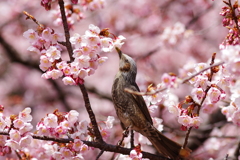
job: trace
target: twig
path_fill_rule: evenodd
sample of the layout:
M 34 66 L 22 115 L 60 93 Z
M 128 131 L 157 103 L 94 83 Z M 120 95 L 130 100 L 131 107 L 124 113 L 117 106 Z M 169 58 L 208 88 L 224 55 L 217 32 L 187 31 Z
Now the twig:
M 27 12 L 25 11 L 22 12 L 28 17 L 25 19 L 30 19 L 34 21 L 41 29 L 44 29 L 44 26 L 36 20 L 36 18 Z
M 236 158 L 237 160 L 240 155 L 240 142 L 239 140 L 238 145 L 234 153 L 235 158 Z
M 101 150 L 101 151 L 96 158 L 96 160 L 98 160 L 100 157 L 104 152 L 104 148 L 102 149 Z
M 185 147 L 187 146 L 189 137 L 192 127 L 190 127 L 187 132 L 186 135 L 185 140 L 183 146 L 183 148 L 187 148 Z
M 239 34 L 240 32 L 240 30 L 238 24 L 238 22 L 239 24 L 238 19 L 235 13 L 235 9 L 233 7 L 231 3 L 231 0 L 229 0 L 229 7 L 231 8 L 232 12 L 232 16 L 236 25 L 236 27 L 238 31 Z
M 132 94 L 139 95 L 143 95 L 141 96 L 148 95 L 153 95 L 163 91 L 167 89 L 167 87 L 164 87 L 164 88 L 149 92 L 140 92 L 134 91 L 128 88 L 125 88 L 124 91 Z M 200 74 L 209 69 L 213 68 L 217 66 L 225 64 L 223 63 L 225 62 L 221 62 L 211 65 L 208 67 L 188 77 L 182 80 L 180 83 L 181 84 L 188 82 L 189 80 Z
M 128 127 L 123 131 L 122 138 L 118 143 L 117 146 L 121 146 L 125 138 L 128 137 L 129 133 L 129 127 Z
M 131 148 L 132 148 L 136 147 L 134 145 L 134 132 L 135 131 L 131 130 L 130 135 L 131 135 L 130 140 Z
M 59 0 L 58 3 L 59 3 L 62 19 L 63 24 L 65 35 L 66 41 L 65 45 L 66 43 L 66 48 L 67 48 L 70 59 L 72 61 L 75 59 L 72 57 L 73 51 L 71 44 L 69 39 L 70 39 L 69 27 L 68 26 L 66 15 L 65 11 L 64 2 L 63 0 Z

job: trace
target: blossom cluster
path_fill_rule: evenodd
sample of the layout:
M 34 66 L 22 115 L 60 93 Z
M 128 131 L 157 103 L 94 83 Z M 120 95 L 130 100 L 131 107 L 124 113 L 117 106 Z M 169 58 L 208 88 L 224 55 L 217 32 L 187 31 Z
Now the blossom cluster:
M 70 38 L 70 42 L 75 46 L 72 56 L 74 60 L 69 63 L 62 58 L 62 50 L 58 42 L 62 42 L 63 38 L 62 34 L 56 33 L 50 28 L 41 29 L 43 30 L 37 32 L 32 29 L 30 29 L 23 34 L 24 37 L 28 38 L 32 45 L 27 50 L 40 54 L 40 69 L 45 72 L 42 77 L 46 79 L 52 78 L 53 79 L 57 79 L 63 77 L 64 84 L 69 85 L 75 85 L 84 83 L 84 78 L 93 74 L 98 67 L 100 65 L 106 61 L 108 57 L 101 57 L 100 54 L 102 52 L 109 52 L 113 51 L 115 47 L 121 48 L 123 42 L 122 42 L 125 38 L 121 36 L 114 38 L 109 37 L 104 35 L 101 35 L 101 31 L 98 27 L 91 24 L 87 30 L 84 35 L 76 34 Z
M 23 148 L 21 147 L 26 147 L 32 140 L 32 134 L 29 132 L 31 131 L 33 127 L 31 123 L 30 123 L 32 120 L 32 116 L 30 115 L 31 111 L 31 109 L 30 108 L 26 108 L 17 115 L 6 116 L 5 117 L 3 113 L 1 113 L 0 118 L 0 131 L 3 132 L 8 132 L 9 134 L 9 139 L 3 136 L 1 136 L 1 149 L 2 155 L 4 155 L 10 153 L 11 153 L 11 149 L 16 150 Z
M 189 84 L 193 87 L 190 96 L 186 96 L 186 97 L 183 101 L 179 102 L 177 96 L 171 93 L 171 88 L 177 88 L 183 81 L 175 75 L 171 74 L 163 74 L 162 78 L 162 82 L 155 87 L 151 86 L 148 87 L 148 92 L 156 93 L 150 96 L 146 96 L 145 99 L 149 107 L 150 111 L 157 108 L 158 103 L 162 103 L 166 106 L 170 113 L 172 113 L 178 116 L 178 122 L 182 125 L 182 129 L 185 130 L 190 127 L 198 128 L 202 119 L 199 116 L 199 112 L 196 112 L 197 108 L 201 106 L 201 111 L 209 114 L 213 112 L 216 108 L 216 104 L 220 101 L 226 99 L 226 91 L 225 91 L 230 84 L 231 83 L 230 74 L 227 70 L 227 66 L 225 64 L 220 66 L 215 67 L 202 72 L 202 69 L 209 68 L 209 64 L 205 63 L 199 63 L 194 66 L 190 68 L 184 67 L 187 70 L 181 72 L 186 76 L 191 77 L 194 73 L 199 73 L 198 75 L 194 76 L 189 80 Z M 237 69 L 229 66 L 229 69 L 235 70 Z
M 92 11 L 99 9 L 104 8 L 105 4 L 105 0 L 90 0 L 92 1 L 86 0 L 65 0 L 64 3 L 64 7 L 67 20 L 67 22 L 69 29 L 74 29 L 74 25 L 77 21 L 78 22 L 85 17 L 84 12 L 85 11 L 89 10 Z M 62 26 L 62 20 L 60 8 L 54 7 L 52 8 L 54 0 L 42 0 L 41 3 L 41 4 L 46 10 L 50 10 L 50 13 L 53 19 L 53 24 L 55 24 L 57 26 Z
M 163 32 L 161 36 L 161 40 L 168 44 L 173 45 L 177 44 L 178 42 L 179 41 L 180 41 L 182 37 L 187 36 L 189 33 L 185 28 L 184 24 L 183 24 L 179 22 L 175 23 L 173 26 L 169 27 L 166 27 Z
M 232 121 L 235 124 L 239 126 L 240 126 L 240 101 L 240 83 L 239 79 L 240 75 L 240 46 L 238 45 L 234 46 L 229 46 L 225 48 L 227 49 L 222 50 L 222 57 L 221 57 L 225 62 L 225 72 L 222 74 L 227 74 L 229 75 L 228 79 L 230 79 L 231 83 L 227 83 L 227 84 L 229 88 L 229 95 L 230 93 L 229 100 L 229 105 L 222 107 L 222 112 L 225 116 L 226 115 L 228 121 Z
M 224 2 L 227 6 L 222 7 L 222 12 L 221 10 L 220 15 L 222 15 L 224 17 L 222 21 L 223 26 L 227 28 L 228 29 L 228 33 L 225 39 L 220 45 L 220 49 L 224 49 L 227 46 L 232 45 L 236 45 L 240 44 L 240 40 L 239 33 L 240 33 L 239 26 L 239 18 L 238 18 L 240 14 L 240 8 L 238 2 L 238 0 L 235 0 L 234 4 L 229 3 L 232 1 L 226 2 L 225 0 Z
M 80 160 L 84 159 L 83 154 L 89 150 L 88 146 L 81 141 L 84 140 L 94 140 L 94 136 L 88 131 L 91 126 L 86 120 L 79 121 L 79 113 L 75 110 L 65 113 L 60 112 L 57 110 L 52 113 L 47 114 L 36 126 L 36 131 L 32 132 L 33 127 L 31 123 L 32 119 L 31 112 L 31 108 L 26 108 L 17 115 L 5 116 L 1 112 L 0 119 L 0 130 L 2 133 L 6 133 L 6 135 L 1 135 L 0 138 L 1 139 L 0 146 L 1 155 L 3 156 L 12 152 L 12 150 L 18 151 L 21 156 L 27 155 L 27 158 L 40 159 L 67 159 Z M 104 139 L 108 137 L 110 133 L 110 129 L 113 127 L 114 117 L 109 116 L 107 120 L 100 124 L 99 125 L 100 131 Z M 52 141 L 44 141 L 44 137 L 47 137 L 57 139 L 68 139 L 70 138 L 74 140 L 68 143 L 59 143 Z M 42 140 L 37 140 L 39 139 L 35 137 L 42 137 Z

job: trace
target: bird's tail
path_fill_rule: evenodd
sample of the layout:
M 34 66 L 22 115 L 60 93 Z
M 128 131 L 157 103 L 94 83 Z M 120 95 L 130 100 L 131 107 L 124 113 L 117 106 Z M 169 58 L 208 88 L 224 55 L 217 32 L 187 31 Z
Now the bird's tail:
M 147 137 L 159 153 L 161 153 L 166 156 L 174 160 L 178 160 L 183 159 L 189 156 L 191 151 L 190 149 L 186 148 L 185 149 L 179 144 L 173 141 L 165 136 L 160 132 L 153 126 L 149 123 L 147 125 L 147 129 L 140 133 Z

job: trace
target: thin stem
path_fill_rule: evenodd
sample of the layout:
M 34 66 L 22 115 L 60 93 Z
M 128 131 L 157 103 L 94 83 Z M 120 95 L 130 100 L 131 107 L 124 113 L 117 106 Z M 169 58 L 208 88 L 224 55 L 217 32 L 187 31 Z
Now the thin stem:
M 94 112 L 93 111 L 91 107 L 90 101 L 88 95 L 87 91 L 84 84 L 80 84 L 79 86 L 83 95 L 83 97 L 85 104 L 86 109 L 89 115 L 90 120 L 92 124 L 94 133 L 96 137 L 96 140 L 100 142 L 104 141 L 103 140 L 98 127 Z
M 183 148 L 186 148 L 186 146 L 188 143 L 188 139 L 191 132 L 192 127 L 190 127 L 187 132 L 184 143 Z
M 231 8 L 232 12 L 232 16 L 236 25 L 236 27 L 238 31 L 239 34 L 240 32 L 240 30 L 238 24 L 238 19 L 235 13 L 235 9 L 233 7 L 231 3 L 231 0 L 229 0 L 229 7 Z
M 60 8 L 62 20 L 65 34 L 66 42 L 66 48 L 67 48 L 70 59 L 70 61 L 72 61 L 75 59 L 72 57 L 73 51 L 70 41 L 69 42 L 70 36 L 69 29 L 68 25 L 65 11 L 64 2 L 63 0 L 59 0 L 59 2 L 58 0 Z

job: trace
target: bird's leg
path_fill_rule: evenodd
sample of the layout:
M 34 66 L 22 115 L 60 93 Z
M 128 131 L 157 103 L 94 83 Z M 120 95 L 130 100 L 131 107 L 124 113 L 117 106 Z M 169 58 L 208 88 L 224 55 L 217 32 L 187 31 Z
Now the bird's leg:
M 130 140 L 131 148 L 133 149 L 135 147 L 134 144 L 134 133 L 132 129 L 131 132 L 131 136 Z
M 129 130 L 130 126 L 126 127 L 126 128 L 123 132 L 123 134 L 122 139 L 118 142 L 118 146 L 121 146 L 124 140 L 124 138 L 128 137 L 129 133 Z

